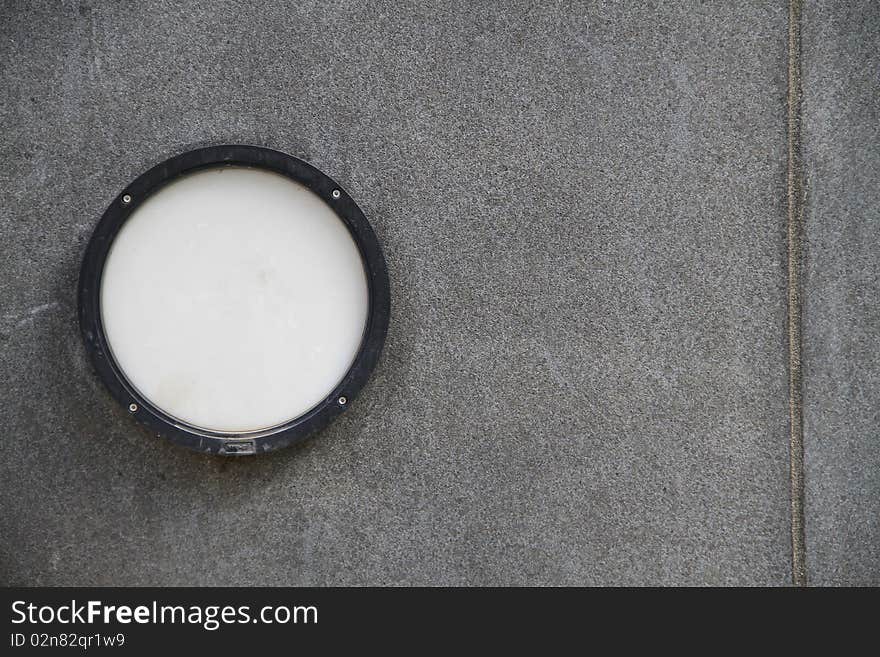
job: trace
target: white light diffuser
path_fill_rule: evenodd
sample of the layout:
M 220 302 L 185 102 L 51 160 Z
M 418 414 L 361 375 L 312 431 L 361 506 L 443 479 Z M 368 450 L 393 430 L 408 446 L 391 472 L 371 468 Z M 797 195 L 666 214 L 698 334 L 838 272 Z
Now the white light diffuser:
M 322 199 L 292 179 L 268 171 L 235 166 L 213 168 L 186 175 L 155 192 L 133 211 L 115 238 L 105 264 L 100 293 L 102 322 L 111 353 L 130 384 L 158 409 L 190 425 L 211 431 L 235 433 L 261 431 L 297 418 L 327 398 L 351 367 L 363 339 L 369 307 L 367 280 L 359 250 L 345 225 Z

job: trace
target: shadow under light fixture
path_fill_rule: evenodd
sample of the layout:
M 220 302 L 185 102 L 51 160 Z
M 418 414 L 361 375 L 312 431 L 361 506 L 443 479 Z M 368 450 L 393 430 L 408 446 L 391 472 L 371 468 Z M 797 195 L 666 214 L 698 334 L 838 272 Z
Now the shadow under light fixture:
M 257 454 L 294 444 L 339 416 L 365 384 L 381 353 L 389 320 L 390 298 L 387 270 L 379 242 L 360 208 L 332 179 L 304 161 L 276 151 L 253 146 L 229 145 L 205 148 L 179 155 L 147 171 L 123 190 L 100 219 L 87 248 L 79 280 L 79 320 L 85 347 L 100 378 L 128 413 L 160 435 L 193 450 L 224 455 Z

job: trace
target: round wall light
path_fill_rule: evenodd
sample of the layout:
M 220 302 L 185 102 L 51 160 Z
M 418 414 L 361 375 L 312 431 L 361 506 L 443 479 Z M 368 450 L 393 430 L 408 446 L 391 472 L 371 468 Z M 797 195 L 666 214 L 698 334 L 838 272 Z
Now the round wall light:
M 154 167 L 125 188 L 103 215 L 88 244 L 79 282 L 79 316 L 84 343 L 99 376 L 127 412 L 162 436 L 194 450 L 225 455 L 257 454 L 293 444 L 324 426 L 344 410 L 366 382 L 379 357 L 388 325 L 390 300 L 386 267 L 379 242 L 360 208 L 332 179 L 304 161 L 270 149 L 241 145 L 212 147 L 185 153 Z

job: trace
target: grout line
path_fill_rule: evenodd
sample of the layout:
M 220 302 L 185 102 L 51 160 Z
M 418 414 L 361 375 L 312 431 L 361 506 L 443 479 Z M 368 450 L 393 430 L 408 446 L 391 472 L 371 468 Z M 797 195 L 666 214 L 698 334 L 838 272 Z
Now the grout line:
M 803 206 L 803 184 L 801 166 L 801 59 L 801 45 L 800 36 L 802 0 L 789 0 L 787 124 L 788 145 L 787 182 L 788 310 L 789 407 L 790 433 L 790 491 L 792 570 L 792 581 L 795 586 L 807 586 L 804 517 L 804 450 L 802 398 L 801 286 L 801 273 Z

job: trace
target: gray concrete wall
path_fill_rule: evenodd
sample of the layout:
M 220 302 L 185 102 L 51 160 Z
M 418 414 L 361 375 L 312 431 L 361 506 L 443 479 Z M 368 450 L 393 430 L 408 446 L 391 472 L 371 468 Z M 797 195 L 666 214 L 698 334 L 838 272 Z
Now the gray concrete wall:
M 806 2 L 803 22 L 804 100 L 804 149 L 807 184 L 806 207 L 804 386 L 808 568 L 815 584 L 880 584 L 880 348 L 880 113 L 880 3 L 850 0 L 846 2 Z
M 6 165 L 0 169 L 0 368 L 0 423 L 6 434 L 0 469 L 0 582 L 11 584 L 783 584 L 790 582 L 785 237 L 787 6 L 782 2 L 628 4 L 499 2 L 170 3 L 6 2 L 0 14 L 0 152 Z M 365 210 L 386 249 L 394 309 L 385 353 L 372 381 L 341 421 L 300 447 L 257 459 L 225 460 L 189 453 L 147 434 L 113 403 L 87 365 L 76 326 L 76 281 L 85 244 L 101 213 L 124 185 L 157 161 L 197 146 L 230 141 L 266 145 L 308 160 L 341 182 Z M 878 581 L 877 389 L 876 236 L 876 7 L 854 37 L 839 28 L 858 7 L 831 3 L 806 11 L 805 130 L 811 189 L 807 289 L 808 562 L 820 582 Z M 841 212 L 852 218 L 846 232 L 835 221 Z M 851 91 L 840 70 L 859 82 Z

